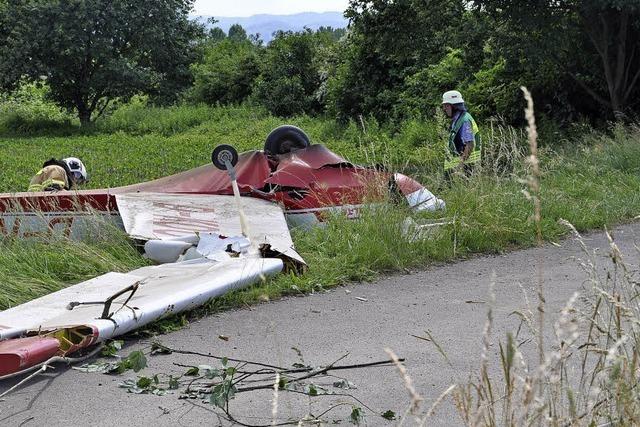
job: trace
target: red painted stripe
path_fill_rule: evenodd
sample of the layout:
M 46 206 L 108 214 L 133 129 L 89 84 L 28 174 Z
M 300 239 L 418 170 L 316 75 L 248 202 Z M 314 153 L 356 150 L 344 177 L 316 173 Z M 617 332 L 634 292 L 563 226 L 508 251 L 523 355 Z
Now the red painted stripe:
M 0 376 L 11 374 L 15 373 L 36 365 L 45 361 L 56 355 L 59 350 L 60 343 L 56 338 L 39 336 L 34 337 L 20 338 L 12 339 L 0 342 Z
M 47 212 L 53 211 L 57 212 L 64 211 L 85 211 L 89 210 L 106 211 L 112 211 L 117 212 L 117 208 L 115 196 L 108 191 L 102 190 L 90 190 L 86 191 L 74 192 L 38 193 L 26 193 L 0 194 L 0 212 L 25 211 L 30 212 L 34 211 Z

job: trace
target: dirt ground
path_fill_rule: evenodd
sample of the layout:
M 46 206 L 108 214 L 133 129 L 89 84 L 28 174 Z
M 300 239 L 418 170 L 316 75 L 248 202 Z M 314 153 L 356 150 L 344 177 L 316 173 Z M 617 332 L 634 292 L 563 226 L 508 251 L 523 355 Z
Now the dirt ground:
M 495 256 L 485 256 L 402 275 L 393 275 L 373 283 L 356 284 L 306 296 L 288 298 L 201 319 L 176 332 L 160 336 L 160 341 L 169 347 L 289 367 L 301 360 L 312 366 L 326 365 L 348 354 L 339 364 L 358 364 L 388 359 L 384 349 L 389 348 L 406 360 L 406 367 L 416 389 L 424 399 L 421 407 L 426 410 L 449 385 L 462 381 L 477 373 L 482 345 L 482 332 L 486 317 L 489 285 L 493 281 L 496 295 L 492 353 L 492 372 L 498 374 L 497 341 L 520 324 L 512 312 L 526 308 L 524 294 L 536 305 L 535 289 L 541 276 L 545 288 L 547 324 L 551 324 L 568 298 L 583 285 L 587 277 L 579 262 L 587 257 L 573 238 L 538 249 L 528 249 Z M 177 393 L 160 396 L 131 394 L 118 387 L 119 382 L 136 375 L 129 372 L 119 376 L 85 373 L 59 366 L 54 372 L 38 376 L 0 401 L 0 425 L 50 426 L 65 425 L 172 425 L 230 425 L 218 411 L 198 400 L 179 400 Z M 297 394 L 280 393 L 277 415 L 279 422 L 301 419 L 307 413 L 319 414 L 333 405 L 345 402 L 323 416 L 327 423 L 348 425 L 352 404 L 375 411 L 364 410 L 366 425 L 395 425 L 398 421 L 388 421 L 375 414 L 390 410 L 402 415 L 411 401 L 398 371 L 390 366 L 338 372 L 339 378 L 319 379 L 316 384 L 338 392 L 330 384 L 344 377 L 358 388 L 346 391 L 362 403 L 345 396 L 320 396 L 312 398 Z M 241 393 L 230 404 L 230 412 L 244 423 L 252 425 L 272 425 L 272 391 Z M 186 370 L 174 364 L 215 364 L 214 360 L 199 356 L 172 354 L 151 357 L 143 374 L 167 373 L 180 374 Z M 630 265 L 637 270 L 640 222 L 615 228 L 614 236 Z M 449 400 L 439 407 L 429 425 L 461 425 L 462 421 Z M 607 242 L 603 232 L 585 236 L 586 244 L 595 251 L 599 265 L 607 266 Z M 150 345 L 150 339 L 128 339 L 122 354 Z M 446 353 L 449 363 L 431 343 L 415 337 L 425 337 L 428 330 Z M 536 361 L 535 346 L 522 335 L 522 350 Z M 19 378 L 0 383 L 0 393 L 14 385 Z

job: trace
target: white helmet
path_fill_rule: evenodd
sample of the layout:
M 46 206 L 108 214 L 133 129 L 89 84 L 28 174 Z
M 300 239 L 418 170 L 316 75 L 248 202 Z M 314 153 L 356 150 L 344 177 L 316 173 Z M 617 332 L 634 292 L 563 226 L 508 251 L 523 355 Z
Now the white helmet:
M 460 92 L 455 90 L 451 90 L 453 91 L 448 91 L 443 94 L 443 98 L 442 103 L 445 104 L 456 104 L 463 103 L 464 101 Z
M 69 168 L 77 184 L 81 184 L 88 181 L 88 175 L 85 167 L 83 163 L 80 159 L 74 157 L 64 158 L 63 160 Z

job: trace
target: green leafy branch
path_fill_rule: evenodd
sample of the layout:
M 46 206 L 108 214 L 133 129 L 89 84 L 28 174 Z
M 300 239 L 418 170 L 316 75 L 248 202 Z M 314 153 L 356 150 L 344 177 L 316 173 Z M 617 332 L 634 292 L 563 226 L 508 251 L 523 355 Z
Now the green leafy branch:
M 385 361 L 348 365 L 338 365 L 348 354 L 325 366 L 314 367 L 295 362 L 292 368 L 287 368 L 256 362 L 170 348 L 158 342 L 154 342 L 146 354 L 151 356 L 175 354 L 187 354 L 216 359 L 220 364 L 216 366 L 205 364 L 195 365 L 173 364 L 186 369 L 181 375 L 174 375 L 159 373 L 152 376 L 141 375 L 134 379 L 126 379 L 118 386 L 131 393 L 161 395 L 177 391 L 180 399 L 198 399 L 222 410 L 229 421 L 250 427 L 258 427 L 240 422 L 231 412 L 230 403 L 238 393 L 272 389 L 278 377 L 277 390 L 302 395 L 310 398 L 343 396 L 351 399 L 354 403 L 340 403 L 332 406 L 318 415 L 308 413 L 303 421 L 318 422 L 328 413 L 339 407 L 351 405 L 349 421 L 357 426 L 363 422 L 365 414 L 364 409 L 387 420 L 394 420 L 396 415 L 391 409 L 384 412 L 374 410 L 346 391 L 358 388 L 345 378 L 339 378 L 329 384 L 334 390 L 320 386 L 312 381 L 330 376 L 332 371 L 348 370 L 380 366 L 392 366 L 391 361 Z M 111 341 L 104 346 L 103 356 L 119 358 L 116 362 L 103 362 L 83 365 L 74 369 L 86 372 L 99 372 L 107 374 L 121 374 L 130 370 L 137 373 L 147 366 L 147 358 L 144 350 L 133 351 L 127 357 L 121 358 L 116 353 L 122 349 L 123 341 Z M 277 425 L 297 424 L 297 422 L 285 422 Z

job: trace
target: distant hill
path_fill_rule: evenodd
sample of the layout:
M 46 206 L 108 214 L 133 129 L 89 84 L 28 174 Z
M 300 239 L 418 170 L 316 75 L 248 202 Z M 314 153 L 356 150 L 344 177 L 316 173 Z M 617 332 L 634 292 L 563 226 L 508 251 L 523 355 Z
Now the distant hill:
M 302 31 L 305 27 L 315 30 L 322 26 L 337 28 L 346 28 L 348 22 L 343 16 L 343 12 L 329 12 L 319 13 L 308 12 L 290 15 L 275 15 L 261 14 L 248 17 L 214 17 L 218 21 L 213 25 L 221 28 L 227 33 L 231 25 L 238 23 L 246 30 L 247 34 L 260 34 L 260 38 L 267 43 L 272 39 L 272 34 L 278 30 L 289 31 Z M 199 22 L 203 23 L 208 28 L 213 26 L 206 22 L 212 16 L 197 16 L 195 19 Z

